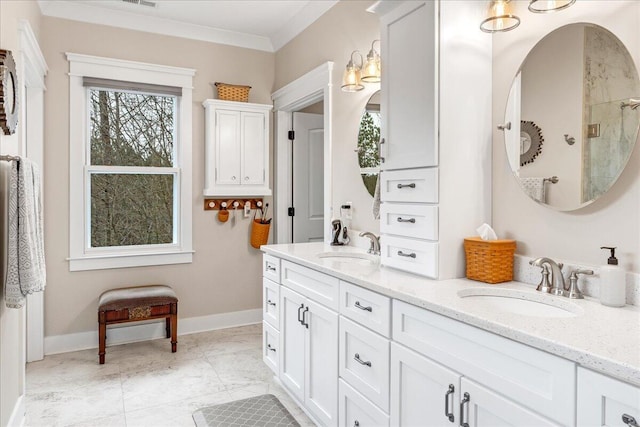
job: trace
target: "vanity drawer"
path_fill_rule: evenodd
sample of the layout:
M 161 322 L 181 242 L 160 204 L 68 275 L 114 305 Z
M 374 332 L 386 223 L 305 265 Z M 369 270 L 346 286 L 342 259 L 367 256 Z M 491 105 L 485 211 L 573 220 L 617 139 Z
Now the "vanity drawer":
M 263 359 L 266 365 L 273 371 L 275 375 L 278 375 L 279 341 L 279 332 L 266 322 L 263 322 Z
M 492 389 L 520 404 L 565 425 L 575 425 L 576 368 L 574 363 L 545 352 L 412 305 L 394 299 L 393 303 L 392 336 L 394 341 L 398 342 L 455 371 L 461 372 L 467 377 L 481 384 L 490 385 Z
M 378 408 L 340 378 L 339 383 L 339 411 L 338 426 L 343 427 L 351 427 L 355 426 L 362 427 L 378 427 L 389 426 L 389 416 Z
M 280 283 L 280 259 L 267 254 L 263 254 L 263 277 L 268 278 L 276 283 Z
M 341 316 L 339 328 L 340 339 L 339 344 L 340 351 L 339 362 L 340 377 L 356 389 L 385 412 L 389 412 L 389 393 L 390 343 L 388 339 L 384 338 L 365 328 Z
M 263 319 L 269 323 L 278 330 L 280 329 L 279 314 L 279 295 L 280 285 L 266 278 L 263 278 Z
M 281 265 L 282 275 L 281 274 L 282 284 L 294 290 L 311 299 L 328 307 L 337 312 L 339 307 L 339 279 L 327 275 L 297 264 L 283 260 Z
M 381 263 L 386 266 L 392 267 L 433 278 L 438 278 L 438 243 L 390 236 L 385 235 L 381 240 Z
M 341 280 L 340 285 L 340 306 L 339 313 L 388 338 L 390 337 L 390 321 L 391 303 L 389 298 L 384 296 Z
M 431 240 L 438 240 L 438 207 L 434 205 L 427 205 L 382 203 L 380 209 L 380 232 L 386 235 L 389 234 Z
M 438 203 L 438 168 L 422 168 L 420 169 L 411 169 L 392 171 L 381 171 L 380 176 L 381 182 L 380 193 L 381 201 L 386 202 L 409 202 Z

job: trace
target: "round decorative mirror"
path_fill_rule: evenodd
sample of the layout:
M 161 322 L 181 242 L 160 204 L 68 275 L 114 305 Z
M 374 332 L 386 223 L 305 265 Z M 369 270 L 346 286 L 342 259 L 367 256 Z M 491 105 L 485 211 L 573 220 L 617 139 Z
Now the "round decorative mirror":
M 640 123 L 640 80 L 633 59 L 622 42 L 608 30 L 593 24 L 571 24 L 553 31 L 536 44 L 524 61 L 513 82 L 506 109 L 505 122 L 511 125 L 504 129 L 507 155 L 510 167 L 524 192 L 536 202 L 555 209 L 565 211 L 575 210 L 590 204 L 612 187 L 628 162 L 637 140 Z
M 373 196 L 375 192 L 380 166 L 379 150 L 381 117 L 380 114 L 380 91 L 376 91 L 369 99 L 362 114 L 359 128 L 357 149 L 360 172 L 363 182 L 368 192 Z

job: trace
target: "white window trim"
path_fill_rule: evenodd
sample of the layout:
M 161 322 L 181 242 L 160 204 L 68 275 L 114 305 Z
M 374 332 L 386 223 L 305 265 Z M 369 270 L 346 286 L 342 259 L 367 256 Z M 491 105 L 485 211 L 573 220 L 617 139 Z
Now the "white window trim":
M 186 263 L 192 262 L 193 251 L 192 246 L 192 98 L 194 69 L 189 69 L 107 58 L 70 53 L 65 53 L 69 62 L 70 112 L 70 142 L 69 146 L 70 178 L 70 212 L 69 216 L 70 238 L 69 270 L 76 271 Z M 89 229 L 88 219 L 85 215 L 86 198 L 88 194 L 85 190 L 85 160 L 87 156 L 87 91 L 83 84 L 83 77 L 90 77 L 178 87 L 183 88 L 177 111 L 178 122 L 177 133 L 179 144 L 176 151 L 180 194 L 177 211 L 178 225 L 176 244 L 114 248 L 107 250 L 87 250 L 86 240 Z

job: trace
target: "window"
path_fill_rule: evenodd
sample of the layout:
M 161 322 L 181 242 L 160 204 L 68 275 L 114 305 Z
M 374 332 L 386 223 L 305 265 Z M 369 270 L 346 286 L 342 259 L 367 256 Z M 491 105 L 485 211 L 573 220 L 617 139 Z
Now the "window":
M 70 271 L 191 262 L 191 88 L 193 70 L 78 55 L 67 54 L 70 64 Z M 122 80 L 112 79 L 113 75 L 122 76 Z

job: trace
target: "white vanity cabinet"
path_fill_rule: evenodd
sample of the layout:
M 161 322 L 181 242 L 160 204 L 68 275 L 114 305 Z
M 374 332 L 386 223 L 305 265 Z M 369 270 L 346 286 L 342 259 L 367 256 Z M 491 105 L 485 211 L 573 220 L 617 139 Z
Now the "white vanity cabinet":
M 204 101 L 205 113 L 205 196 L 262 196 L 271 195 L 269 184 L 269 116 L 272 106 L 268 105 L 209 99 Z
M 381 85 L 382 144 L 380 150 L 381 162 L 381 260 L 384 265 L 438 279 L 464 277 L 464 257 L 461 243 L 464 237 L 473 236 L 478 225 L 490 221 L 490 202 L 484 199 L 490 192 L 490 169 L 486 163 L 491 157 L 491 103 L 492 61 L 491 38 L 479 31 L 471 32 L 484 18 L 487 3 L 475 0 L 437 1 L 383 1 L 375 6 L 381 22 L 381 51 L 385 70 Z
M 607 426 L 634 427 L 640 424 L 640 388 L 589 370 L 578 367 L 577 423 L 579 427 Z

